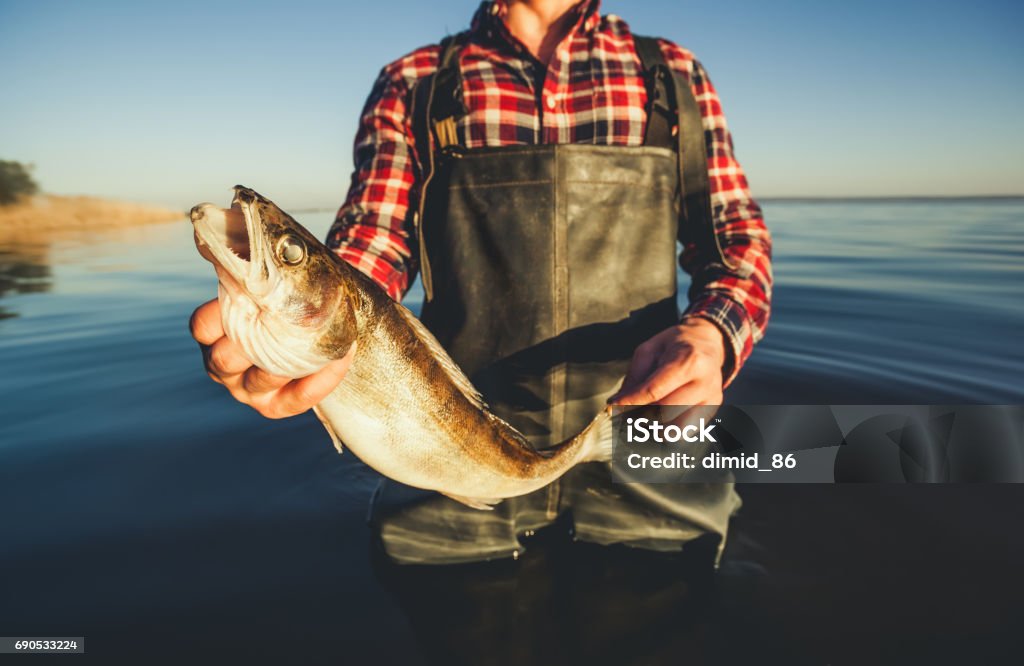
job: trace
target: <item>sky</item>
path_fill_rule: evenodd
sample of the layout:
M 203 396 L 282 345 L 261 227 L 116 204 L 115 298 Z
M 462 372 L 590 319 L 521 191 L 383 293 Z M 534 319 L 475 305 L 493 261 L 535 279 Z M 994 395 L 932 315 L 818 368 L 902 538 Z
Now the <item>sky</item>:
M 0 158 L 32 163 L 43 190 L 59 194 L 85 194 L 185 207 L 204 200 L 226 203 L 236 182 L 252 186 L 286 207 L 336 207 L 343 201 L 352 170 L 351 145 L 362 104 L 381 67 L 403 54 L 466 27 L 479 3 L 470 0 L 323 2 L 202 1 L 148 2 L 0 0 Z M 852 2 L 735 0 L 603 1 L 602 11 L 623 16 L 636 33 L 670 38 L 695 52 L 715 82 L 755 197 L 1024 194 L 1024 41 L 1019 37 L 1024 10 L 1018 2 L 874 0 Z

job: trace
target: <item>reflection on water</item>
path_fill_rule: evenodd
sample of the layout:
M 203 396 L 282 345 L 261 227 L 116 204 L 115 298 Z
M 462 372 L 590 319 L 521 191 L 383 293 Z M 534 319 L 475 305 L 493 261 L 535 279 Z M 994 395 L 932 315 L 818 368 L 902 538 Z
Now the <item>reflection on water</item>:
M 543 652 L 553 664 L 598 657 L 658 664 L 662 648 L 697 664 L 740 656 L 787 655 L 789 663 L 932 663 L 997 655 L 1010 639 L 1011 601 L 1024 592 L 1015 564 L 1024 554 L 1024 538 L 1004 528 L 1022 497 L 1018 487 L 748 487 L 718 577 L 707 574 L 706 543 L 681 554 L 573 540 L 560 511 L 500 536 L 522 546 L 519 560 L 401 568 L 384 558 L 366 523 L 366 507 L 379 477 L 348 455 L 338 457 L 315 417 L 269 422 L 235 403 L 205 376 L 185 324 L 194 306 L 214 295 L 213 271 L 195 254 L 190 226 L 183 222 L 0 246 L 0 481 L 0 635 L 88 635 L 94 654 L 140 655 L 159 641 L 164 659 L 176 663 L 191 650 L 306 663 L 417 663 L 458 657 L 471 664 Z M 766 204 L 776 241 L 775 309 L 768 336 L 726 398 L 736 403 L 1024 403 L 1024 355 L 1017 341 L 1024 319 L 1020 294 L 1024 272 L 1024 201 Z M 502 636 L 502 622 L 529 628 L 529 645 Z M 325 212 L 301 220 L 322 235 L 331 219 Z M 451 529 L 432 533 L 476 543 L 475 535 Z M 564 643 L 596 635 L 601 639 L 567 648 Z M 590 525 L 610 524 L 598 513 Z M 418 289 L 408 299 L 417 310 Z
M 5 308 L 3 298 L 9 294 L 24 294 L 44 292 L 49 290 L 52 284 L 48 253 L 49 249 L 48 243 L 41 242 L 37 243 L 21 243 L 8 247 L 0 246 L 0 319 L 18 316 Z
M 580 465 L 546 488 L 502 502 L 490 511 L 474 510 L 445 497 L 382 482 L 374 496 L 371 516 L 373 568 L 376 578 L 406 614 L 426 662 L 436 664 L 518 664 L 677 663 L 681 655 L 708 651 L 721 636 L 716 631 L 724 626 L 714 604 L 715 574 L 724 527 L 739 502 L 731 484 L 622 485 L 611 482 L 606 464 Z M 747 570 L 747 580 L 756 580 L 757 570 Z
M 453 566 L 396 565 L 380 553 L 374 560 L 376 576 L 410 619 L 425 661 L 434 664 L 662 664 L 707 662 L 706 655 L 720 650 L 726 636 L 716 629 L 726 626 L 714 605 L 713 560 L 716 546 L 698 539 L 673 552 L 648 550 L 617 545 L 599 546 L 572 539 L 569 520 L 522 537 L 527 551 L 517 560 L 505 559 Z

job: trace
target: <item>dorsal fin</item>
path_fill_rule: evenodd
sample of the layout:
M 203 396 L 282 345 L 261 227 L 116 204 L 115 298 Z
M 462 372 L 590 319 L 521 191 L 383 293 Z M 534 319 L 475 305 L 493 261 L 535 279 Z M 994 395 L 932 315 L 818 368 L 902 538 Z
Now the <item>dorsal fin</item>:
M 486 409 L 487 405 L 480 393 L 456 363 L 422 322 L 410 311 L 402 305 L 395 303 L 396 308 L 404 321 L 409 324 L 417 338 L 425 344 L 442 369 L 459 391 L 477 408 Z

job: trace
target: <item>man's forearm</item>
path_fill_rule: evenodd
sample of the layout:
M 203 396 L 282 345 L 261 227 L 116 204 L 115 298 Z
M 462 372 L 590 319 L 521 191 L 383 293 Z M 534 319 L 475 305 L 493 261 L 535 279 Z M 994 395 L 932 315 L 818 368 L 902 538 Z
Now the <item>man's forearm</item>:
M 681 259 L 684 268 L 691 274 L 690 303 L 683 318 L 702 318 L 717 325 L 728 343 L 727 356 L 723 371 L 725 386 L 730 383 L 751 353 L 754 345 L 763 337 L 770 314 L 772 276 L 771 259 L 771 238 L 761 216 L 757 215 L 730 220 L 718 225 L 719 240 L 728 266 L 718 264 L 702 265 L 696 262 L 697 251 L 689 247 Z
M 399 67 L 389 66 L 382 70 L 364 106 L 354 146 L 354 172 L 348 194 L 327 236 L 327 245 L 343 259 L 373 279 L 395 300 L 401 300 L 413 281 L 415 267 L 410 249 L 410 214 L 417 206 L 416 187 L 415 149 L 408 107 L 409 85 Z

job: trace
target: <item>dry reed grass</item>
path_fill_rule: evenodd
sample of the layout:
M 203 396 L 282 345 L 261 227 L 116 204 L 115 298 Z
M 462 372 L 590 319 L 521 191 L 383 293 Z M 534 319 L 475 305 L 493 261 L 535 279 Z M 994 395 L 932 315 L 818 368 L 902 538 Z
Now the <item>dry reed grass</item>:
M 180 219 L 186 216 L 185 212 L 140 204 L 80 196 L 41 195 L 30 198 L 16 204 L 0 207 L 0 237 L 22 237 L 66 231 L 84 231 L 131 227 Z

